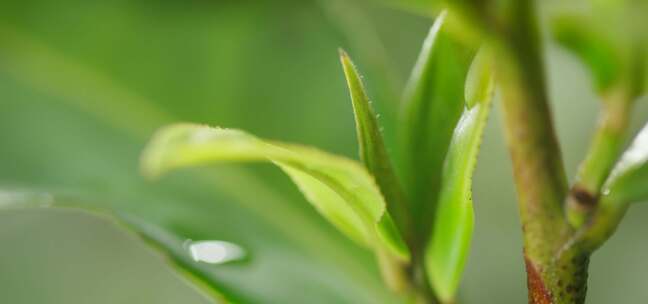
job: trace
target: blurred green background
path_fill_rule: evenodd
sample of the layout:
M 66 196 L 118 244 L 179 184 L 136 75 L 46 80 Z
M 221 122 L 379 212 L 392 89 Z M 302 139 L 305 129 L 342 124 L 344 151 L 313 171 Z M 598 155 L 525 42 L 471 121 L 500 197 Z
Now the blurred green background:
M 8 204 L 34 192 L 41 201 L 83 202 L 104 209 L 113 209 L 166 228 L 185 239 L 202 240 L 218 239 L 238 243 L 250 253 L 246 261 L 210 267 L 210 272 L 228 292 L 240 295 L 240 301 L 260 303 L 390 303 L 399 301 L 382 286 L 371 254 L 340 235 L 311 208 L 286 177 L 270 166 L 220 166 L 216 168 L 185 170 L 153 183 L 139 177 L 138 156 L 154 129 L 171 122 L 184 121 L 244 129 L 265 138 L 308 144 L 356 159 L 353 114 L 335 49 L 345 47 L 361 69 L 393 148 L 399 94 L 432 20 L 365 1 L 332 0 L 216 1 L 93 1 L 63 0 L 59 1 L 1 1 L 0 6 L 0 204 Z M 209 303 L 196 290 L 174 275 L 163 259 L 110 220 L 71 210 L 15 209 L 0 212 L 0 303 Z M 474 185 L 476 221 L 474 239 L 460 298 L 462 303 L 525 303 L 526 293 L 519 223 L 509 160 L 501 134 L 499 111 L 495 110 L 487 128 Z M 588 303 L 643 303 L 647 300 L 648 204 L 633 206 L 615 236 L 592 258 Z M 568 172 L 571 176 L 587 147 L 599 105 L 584 69 L 573 57 L 550 42 L 546 45 L 550 92 Z M 633 116 L 633 134 L 648 117 L 648 106 L 643 98 Z M 212 179 L 196 178 L 203 171 L 217 171 Z

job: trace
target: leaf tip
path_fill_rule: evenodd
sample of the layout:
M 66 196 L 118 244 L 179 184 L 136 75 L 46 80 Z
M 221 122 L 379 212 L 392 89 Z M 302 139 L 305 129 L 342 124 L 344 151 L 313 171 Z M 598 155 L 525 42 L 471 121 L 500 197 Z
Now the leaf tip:
M 464 89 L 464 94 L 466 105 L 469 109 L 476 105 L 478 103 L 489 100 L 493 92 L 494 88 L 493 59 L 488 50 L 483 48 L 482 48 L 474 58 L 469 68 Z
M 355 67 L 350 57 L 347 52 L 343 49 L 342 48 L 338 48 L 338 50 L 340 61 L 343 67 L 345 74 L 348 79 L 350 72 L 355 71 Z
M 148 180 L 155 180 L 161 177 L 168 169 L 168 154 L 174 142 L 186 135 L 188 131 L 197 127 L 198 125 L 186 123 L 175 123 L 161 128 L 156 131 L 155 132 L 150 140 L 146 145 L 140 157 L 140 166 L 139 170 L 141 175 Z
M 158 179 L 162 175 L 162 171 L 159 169 L 161 162 L 159 153 L 151 141 L 146 147 L 142 153 L 140 157 L 140 162 L 139 171 L 142 176 L 147 180 L 152 181 Z
M 349 57 L 347 53 L 343 48 L 339 47 L 338 50 L 339 55 L 342 61 L 343 60 L 348 59 Z

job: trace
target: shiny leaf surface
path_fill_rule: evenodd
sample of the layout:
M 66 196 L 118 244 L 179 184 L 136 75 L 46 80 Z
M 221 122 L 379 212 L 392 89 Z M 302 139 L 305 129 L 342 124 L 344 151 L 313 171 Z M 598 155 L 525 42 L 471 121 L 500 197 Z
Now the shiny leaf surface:
M 472 101 L 468 103 L 455 129 L 445 161 L 443 169 L 443 178 L 440 195 L 432 232 L 425 255 L 427 271 L 434 289 L 444 303 L 452 303 L 455 296 L 466 261 L 472 236 L 474 221 L 472 191 L 472 178 L 475 167 L 483 133 L 487 120 L 494 88 L 491 59 L 483 50 L 476 57 L 471 66 L 466 85 L 466 96 Z

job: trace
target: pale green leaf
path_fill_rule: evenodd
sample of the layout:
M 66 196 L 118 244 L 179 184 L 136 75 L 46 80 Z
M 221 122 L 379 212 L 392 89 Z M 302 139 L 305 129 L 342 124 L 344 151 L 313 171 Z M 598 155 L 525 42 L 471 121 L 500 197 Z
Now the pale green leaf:
M 486 124 L 493 92 L 493 81 L 491 60 L 484 52 L 480 52 L 473 62 L 467 81 L 467 96 L 474 98 L 472 106 L 467 105 L 455 129 L 443 169 L 443 177 L 440 195 L 432 232 L 425 254 L 426 268 L 433 288 L 443 303 L 451 303 L 457 290 L 469 250 L 473 229 L 474 220 L 471 189 L 472 183 L 472 176 L 475 168 L 483 131 Z
M 242 131 L 229 129 L 213 128 L 190 124 L 176 124 L 161 129 L 150 142 L 142 158 L 142 167 L 145 175 L 154 177 L 174 169 L 220 162 L 273 162 L 287 173 L 314 207 L 337 228 L 356 241 L 373 248 L 387 248 L 392 255 L 404 260 L 408 259 L 407 249 L 403 247 L 403 241 L 393 234 L 386 238 L 382 226 L 390 225 L 382 196 L 372 177 L 361 164 L 351 160 L 322 152 L 312 148 L 261 140 Z
M 604 188 L 604 195 L 608 196 L 610 200 L 619 203 L 627 203 L 648 200 L 648 124 L 646 124 L 636 137 L 628 150 L 624 153 L 612 172 Z
M 487 49 L 482 49 L 474 58 L 466 77 L 465 88 L 465 102 L 467 107 L 471 108 L 479 102 L 488 102 L 492 96 L 494 83 L 493 76 L 493 62 L 492 57 Z
M 343 67 L 350 93 L 355 117 L 357 138 L 358 138 L 360 156 L 369 172 L 374 176 L 379 187 L 386 201 L 387 207 L 390 213 L 394 215 L 397 225 L 401 231 L 410 233 L 411 229 L 405 199 L 402 189 L 393 169 L 392 164 L 384 143 L 376 115 L 371 107 L 371 103 L 365 89 L 360 76 L 355 66 L 344 50 L 340 50 L 340 59 Z

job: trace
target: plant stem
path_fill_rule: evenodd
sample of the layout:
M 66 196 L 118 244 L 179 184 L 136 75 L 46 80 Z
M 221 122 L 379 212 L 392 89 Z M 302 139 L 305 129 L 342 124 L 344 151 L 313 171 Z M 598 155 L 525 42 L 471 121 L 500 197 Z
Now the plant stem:
M 547 97 L 540 42 L 533 2 L 529 0 L 511 2 L 503 18 L 504 24 L 499 33 L 498 79 L 501 86 L 506 135 L 509 149 L 512 158 L 520 211 L 524 235 L 524 249 L 529 291 L 529 303 L 583 303 L 585 298 L 587 271 L 589 256 L 574 246 L 568 245 L 573 232 L 565 218 L 562 207 L 567 191 L 567 184 L 558 142 L 554 130 Z
M 383 250 L 378 250 L 376 253 L 376 258 L 385 284 L 393 291 L 401 293 L 406 292 L 410 287 L 410 281 L 406 270 L 406 266 L 392 257 L 392 256 Z
M 628 202 L 615 200 L 608 196 L 603 196 L 598 207 L 592 214 L 588 221 L 582 227 L 574 237 L 574 242 L 585 251 L 591 253 L 603 244 L 614 232 L 618 226 L 619 223 L 625 214 L 629 206 Z
M 434 304 L 438 303 L 432 290 L 425 274 L 425 268 L 423 264 L 423 258 L 415 253 L 419 251 L 413 251 L 412 261 L 407 265 L 394 259 L 388 254 L 379 250 L 377 253 L 377 259 L 382 276 L 387 286 L 394 291 L 404 295 L 410 300 L 412 304 Z
M 410 276 L 413 288 L 412 295 L 413 303 L 418 304 L 435 304 L 440 302 L 437 299 L 430 286 L 431 286 L 426 273 L 425 268 L 424 259 L 422 255 L 416 254 L 413 258 L 412 266 L 410 270 Z
M 598 204 L 601 187 L 609 174 L 622 149 L 628 126 L 628 122 L 634 99 L 625 87 L 619 86 L 611 89 L 603 95 L 603 106 L 596 131 L 591 145 L 586 157 L 581 165 L 577 174 L 576 181 L 570 191 L 566 206 L 568 219 L 573 227 L 580 228 Z
M 517 188 L 523 227 L 525 231 L 525 244 L 528 257 L 532 260 L 544 260 L 548 258 L 538 256 L 546 254 L 547 238 L 561 235 L 566 227 L 562 212 L 562 201 L 566 194 L 567 186 L 562 160 L 554 130 L 547 100 L 539 40 L 531 3 L 527 1 L 519 1 L 515 10 L 510 13 L 518 26 L 511 26 L 505 40 L 498 59 L 498 76 L 502 91 L 502 98 L 508 147 L 513 161 L 514 175 Z

